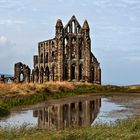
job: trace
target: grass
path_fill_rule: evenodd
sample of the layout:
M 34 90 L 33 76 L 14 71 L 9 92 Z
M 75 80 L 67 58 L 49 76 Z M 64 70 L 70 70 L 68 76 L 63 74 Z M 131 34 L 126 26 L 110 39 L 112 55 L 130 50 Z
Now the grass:
M 140 118 L 131 118 L 117 123 L 113 125 L 101 124 L 94 125 L 92 128 L 88 127 L 86 127 L 75 129 L 76 128 L 71 129 L 61 130 L 58 131 L 54 130 L 41 129 L 35 128 L 30 128 L 25 126 L 27 125 L 20 127 L 22 128 L 14 128 L 10 129 L 6 128 L 4 129 L 0 129 L 0 139 L 3 140 L 139 140 L 140 138 Z
M 0 107 L 0 117 L 6 116 L 10 114 L 9 110 L 8 110 L 4 108 Z
M 140 93 L 140 87 L 139 85 L 133 86 L 119 86 L 105 85 L 107 86 L 95 85 L 90 83 L 70 82 L 46 82 L 48 83 L 40 84 L 32 84 L 34 83 L 26 84 L 0 84 L 0 108 L 4 111 L 0 111 L 0 117 L 5 115 L 8 114 L 9 110 L 13 108 L 18 106 L 31 105 L 36 104 L 36 103 L 51 99 L 55 99 L 70 96 L 84 94 L 93 94 L 97 93 L 100 94 L 100 93 L 104 94 L 109 95 L 109 93 Z

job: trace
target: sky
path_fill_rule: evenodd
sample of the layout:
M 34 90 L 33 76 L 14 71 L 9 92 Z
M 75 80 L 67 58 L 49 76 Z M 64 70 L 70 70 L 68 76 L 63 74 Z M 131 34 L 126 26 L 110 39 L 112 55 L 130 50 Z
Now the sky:
M 32 68 L 33 66 L 33 55 L 37 53 L 37 42 L 53 38 L 55 34 L 55 25 L 58 18 L 62 19 L 64 26 L 74 14 L 82 26 L 85 19 L 87 19 L 89 23 L 92 46 L 91 46 L 93 54 L 97 57 L 100 63 L 102 71 L 102 83 L 105 84 L 123 85 L 140 84 L 140 17 L 140 0 L 0 0 L 0 73 L 13 74 L 14 72 L 14 64 L 20 61 L 28 65 Z

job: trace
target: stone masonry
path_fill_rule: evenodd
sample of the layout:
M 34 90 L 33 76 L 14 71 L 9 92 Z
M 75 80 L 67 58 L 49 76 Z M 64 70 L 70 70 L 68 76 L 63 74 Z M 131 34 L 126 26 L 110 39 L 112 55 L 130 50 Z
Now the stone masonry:
M 98 61 L 91 51 L 91 47 L 90 30 L 87 20 L 85 20 L 83 26 L 81 26 L 74 15 L 64 27 L 62 21 L 58 18 L 55 28 L 55 38 L 49 40 L 43 41 L 38 43 L 38 55 L 35 55 L 33 59 L 34 59 L 34 68 L 32 74 L 32 76 L 33 82 L 38 83 L 42 83 L 48 81 L 82 81 L 91 82 L 99 84 L 101 84 L 101 72 L 100 65 Z
M 17 83 L 24 83 L 22 82 L 26 83 L 29 83 L 31 78 L 30 77 L 31 74 L 30 73 L 31 70 L 30 69 L 27 65 L 23 64 L 20 62 L 18 63 L 16 63 L 14 69 L 15 73 L 14 71 L 15 75 L 14 73 L 14 82 Z

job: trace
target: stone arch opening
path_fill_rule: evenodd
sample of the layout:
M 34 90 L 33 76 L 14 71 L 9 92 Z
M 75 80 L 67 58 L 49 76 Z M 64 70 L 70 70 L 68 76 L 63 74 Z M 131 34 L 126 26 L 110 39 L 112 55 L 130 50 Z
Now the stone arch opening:
M 46 53 L 45 62 L 48 63 L 48 52 Z
M 49 81 L 49 67 L 47 66 L 45 70 L 45 72 L 46 80 Z
M 75 23 L 76 22 L 72 21 L 72 33 L 75 33 Z
M 68 38 L 65 38 L 64 41 L 64 52 L 66 59 L 68 55 Z
M 69 66 L 65 65 L 64 70 L 64 80 L 68 80 L 68 67 Z
M 76 29 L 76 33 L 79 33 L 80 28 L 79 25 Z
M 20 82 L 23 82 L 24 80 L 24 76 L 23 72 L 21 72 L 19 78 L 20 78 Z
M 68 25 L 67 30 L 68 34 L 70 31 L 70 27 Z
M 80 112 L 84 110 L 83 109 L 82 102 L 79 102 L 79 110 Z
M 41 67 L 40 72 L 40 83 L 43 83 L 44 81 L 44 71 L 43 67 Z
M 41 54 L 40 59 L 40 63 L 43 63 L 43 54 Z
M 82 69 L 83 67 L 81 63 L 79 66 L 79 80 L 82 80 Z
M 71 69 L 71 80 L 75 80 L 75 64 L 72 64 Z
M 13 69 L 15 69 L 14 78 L 16 80 L 14 80 L 16 83 L 27 82 L 27 83 L 30 82 L 30 77 L 31 79 L 30 74 L 30 69 L 27 65 L 23 64 L 20 62 L 15 64 L 15 68 Z

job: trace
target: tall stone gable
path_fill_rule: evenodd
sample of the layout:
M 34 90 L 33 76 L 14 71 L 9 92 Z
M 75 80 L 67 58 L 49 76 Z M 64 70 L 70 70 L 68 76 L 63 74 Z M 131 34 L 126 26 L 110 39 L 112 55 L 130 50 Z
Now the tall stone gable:
M 55 37 L 52 39 L 46 40 L 38 43 L 38 54 L 33 57 L 34 64 L 34 68 L 32 72 L 32 81 L 36 83 L 42 83 L 48 81 L 80 81 L 91 82 L 99 84 L 101 84 L 101 72 L 100 65 L 98 61 L 91 51 L 91 47 L 90 28 L 87 20 L 84 21 L 83 26 L 81 26 L 75 16 L 72 16 L 71 18 L 65 26 L 63 26 L 62 20 L 58 19 L 55 28 Z

